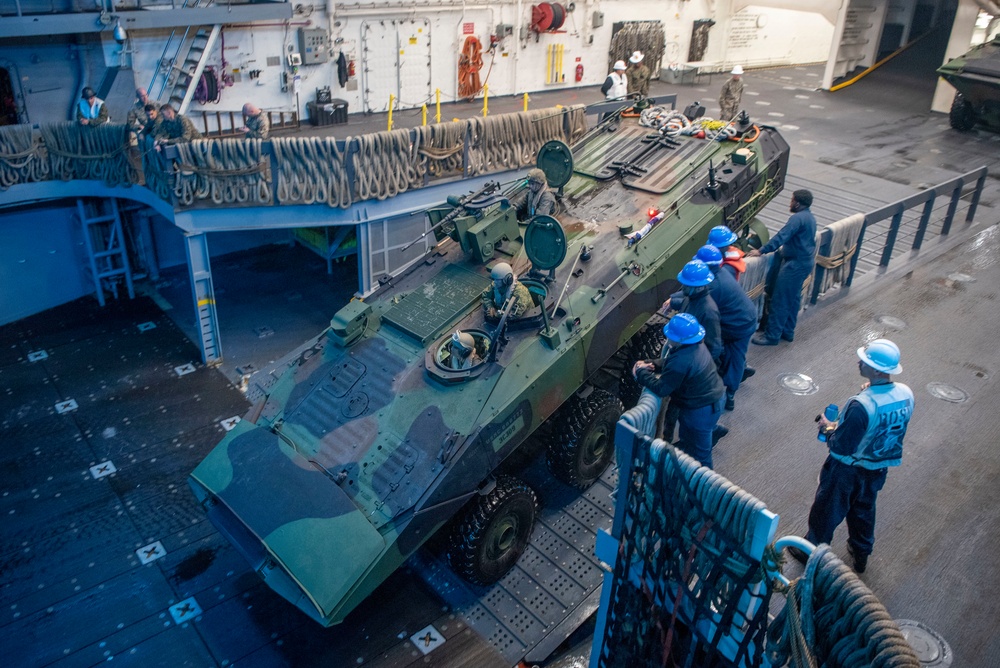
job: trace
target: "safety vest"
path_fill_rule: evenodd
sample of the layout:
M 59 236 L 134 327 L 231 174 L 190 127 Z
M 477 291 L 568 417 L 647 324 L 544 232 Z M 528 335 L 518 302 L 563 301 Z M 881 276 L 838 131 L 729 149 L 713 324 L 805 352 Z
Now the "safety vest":
M 626 97 L 628 93 L 628 83 L 627 76 L 624 74 L 619 75 L 616 70 L 609 75 L 609 76 L 612 81 L 612 86 L 608 91 L 606 97 L 607 100 L 613 100 Z
M 904 438 L 914 405 L 914 395 L 909 387 L 901 383 L 888 383 L 872 386 L 848 400 L 848 408 L 853 401 L 859 403 L 868 413 L 868 425 L 865 433 L 855 448 L 855 452 L 847 456 L 830 453 L 832 457 L 846 464 L 874 470 L 900 465 Z
M 746 270 L 746 264 L 744 258 L 744 252 L 736 247 L 730 247 L 724 252 L 723 264 L 731 266 L 736 270 L 736 278 L 738 279 Z
M 98 98 L 94 98 L 94 102 L 93 106 L 84 99 L 79 100 L 78 105 L 83 118 L 92 120 L 98 118 L 103 102 L 103 101 Z

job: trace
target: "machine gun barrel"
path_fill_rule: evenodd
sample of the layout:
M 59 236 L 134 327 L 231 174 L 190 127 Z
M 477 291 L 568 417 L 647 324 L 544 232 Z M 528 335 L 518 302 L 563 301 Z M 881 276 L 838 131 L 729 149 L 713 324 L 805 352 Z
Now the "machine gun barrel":
M 403 252 L 436 230 L 453 220 L 461 214 L 465 212 L 465 204 L 474 200 L 482 196 L 490 193 L 499 188 L 499 183 L 490 181 L 483 188 L 469 195 L 460 198 L 458 205 L 438 222 L 426 231 L 410 242 L 401 247 L 400 251 Z

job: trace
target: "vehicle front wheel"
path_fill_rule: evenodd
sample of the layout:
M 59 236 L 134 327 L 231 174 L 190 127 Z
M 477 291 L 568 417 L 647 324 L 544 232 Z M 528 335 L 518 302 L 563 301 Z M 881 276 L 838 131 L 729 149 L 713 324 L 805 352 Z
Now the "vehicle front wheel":
M 952 128 L 961 131 L 968 131 L 973 129 L 977 121 L 976 113 L 971 103 L 968 102 L 961 93 L 956 93 L 949 114 L 949 121 Z
M 614 456 L 614 436 L 616 425 L 624 410 L 621 400 L 610 392 L 596 388 L 584 399 L 574 394 L 551 419 L 547 456 L 547 462 L 550 470 L 557 479 L 571 486 L 581 489 L 587 488 L 600 477 Z
M 538 500 L 534 491 L 524 482 L 513 476 L 500 475 L 491 493 L 479 497 L 467 508 L 461 520 L 453 529 L 448 557 L 452 568 L 459 575 L 473 584 L 486 585 L 494 583 L 513 567 L 526 547 L 535 523 L 538 507 Z

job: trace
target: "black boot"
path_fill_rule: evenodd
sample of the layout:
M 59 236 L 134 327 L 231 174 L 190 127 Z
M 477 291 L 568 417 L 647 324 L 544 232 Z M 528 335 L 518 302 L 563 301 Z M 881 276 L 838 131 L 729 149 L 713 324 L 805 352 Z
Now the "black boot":
M 755 375 L 757 369 L 747 366 L 744 370 L 741 382 L 743 382 Z

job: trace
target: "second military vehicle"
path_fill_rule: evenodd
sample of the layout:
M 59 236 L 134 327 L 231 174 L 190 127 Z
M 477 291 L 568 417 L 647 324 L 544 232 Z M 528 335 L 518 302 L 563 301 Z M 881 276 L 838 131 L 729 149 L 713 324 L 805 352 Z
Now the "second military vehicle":
M 962 131 L 972 130 L 978 122 L 995 131 L 1000 131 L 1000 34 L 991 40 L 975 47 L 966 53 L 945 63 L 937 71 L 946 81 L 957 89 L 949 115 L 949 120 L 952 127 Z
M 761 208 L 783 188 L 790 148 L 774 128 L 753 125 L 744 117 L 734 138 L 707 139 L 704 132 L 684 134 L 685 121 L 675 118 L 658 130 L 640 125 L 637 119 L 611 116 L 572 147 L 550 141 L 537 157 L 558 202 L 552 216 L 525 217 L 517 205 L 527 187 L 523 180 L 506 190 L 496 184 L 427 212 L 427 229 L 441 235 L 423 260 L 381 286 L 371 299 L 351 301 L 334 316 L 330 326 L 273 373 L 255 380 L 258 403 L 192 472 L 192 486 L 213 521 L 271 588 L 323 625 L 337 624 L 431 536 L 444 527 L 451 532 L 449 559 L 453 568 L 475 584 L 493 582 L 515 563 L 531 535 L 540 494 L 518 478 L 510 457 L 545 423 L 549 468 L 562 482 L 582 488 L 595 481 L 613 458 L 613 432 L 624 405 L 601 369 L 631 341 L 655 330 L 644 326 L 676 288 L 675 275 L 705 241 L 711 227 L 722 224 L 744 231 Z M 512 265 L 519 279 L 511 281 L 499 267 L 497 286 L 490 276 L 500 262 Z M 496 289 L 496 318 L 488 317 L 480 301 Z

